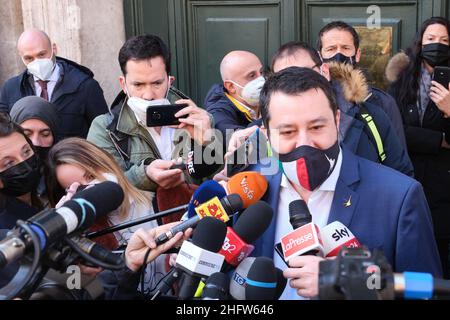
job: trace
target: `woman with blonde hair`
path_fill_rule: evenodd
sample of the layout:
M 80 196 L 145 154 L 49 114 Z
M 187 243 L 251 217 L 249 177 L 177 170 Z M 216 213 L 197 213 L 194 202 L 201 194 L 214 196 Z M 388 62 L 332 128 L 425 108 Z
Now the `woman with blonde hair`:
M 49 192 L 49 199 L 52 206 L 57 206 L 56 202 L 68 190 L 69 198 L 79 186 L 90 185 L 108 180 L 118 183 L 124 191 L 124 200 L 121 207 L 107 215 L 108 225 L 115 225 L 149 215 L 154 214 L 152 205 L 153 193 L 137 189 L 128 180 L 112 156 L 88 141 L 78 138 L 68 138 L 54 145 L 48 155 L 48 166 L 47 181 Z M 161 256 L 147 266 L 144 288 L 151 292 L 165 273 L 165 254 Z M 132 234 L 140 228 L 151 229 L 159 226 L 155 220 L 146 223 L 115 232 L 114 235 L 119 245 L 126 245 Z M 104 194 L 104 199 L 108 202 L 108 195 Z

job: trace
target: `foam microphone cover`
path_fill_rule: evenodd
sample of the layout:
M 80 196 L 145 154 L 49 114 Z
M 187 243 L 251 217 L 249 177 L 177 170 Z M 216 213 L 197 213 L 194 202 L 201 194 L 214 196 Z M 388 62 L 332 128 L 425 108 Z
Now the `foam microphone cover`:
M 268 185 L 266 178 L 257 172 L 247 171 L 246 172 L 242 172 L 235 175 L 228 181 L 227 185 L 227 189 L 228 193 L 235 193 L 241 196 L 242 200 L 244 204 L 244 208 L 248 208 L 252 204 L 261 199 L 267 191 Z
M 277 268 L 275 268 L 277 276 L 277 280 L 276 293 L 275 300 L 279 300 L 279 299 L 283 293 L 287 284 L 287 279 L 284 277 L 283 272 L 281 269 Z
M 267 203 L 262 201 L 258 201 L 247 208 L 240 216 L 236 222 L 233 226 L 234 232 L 244 241 L 248 244 L 255 242 L 267 229 L 272 221 L 273 215 L 273 210 Z
M 212 198 L 217 197 L 220 199 L 226 196 L 226 192 L 224 188 L 217 182 L 213 180 L 208 180 L 201 184 L 195 191 L 192 196 L 191 200 L 189 201 L 188 214 L 188 218 L 191 218 L 197 215 L 194 209 L 199 205 L 206 202 Z
M 228 294 L 229 282 L 229 277 L 224 273 L 220 272 L 216 272 L 209 277 L 206 282 L 202 294 L 202 298 L 208 300 L 227 300 Z
M 192 150 L 189 154 L 186 164 L 186 171 L 188 175 L 195 179 L 201 179 L 209 177 L 215 173 L 222 168 L 223 164 L 219 161 L 220 162 L 206 162 L 202 155 L 206 154 L 211 155 L 211 159 L 215 160 L 215 154 L 216 150 L 212 146 L 208 145 L 205 147 L 202 146 L 201 152 L 195 151 L 193 144 L 192 146 Z M 221 153 L 220 159 L 223 159 L 223 155 Z M 197 154 L 200 158 L 196 158 Z
M 300 227 L 309 223 L 312 221 L 312 217 L 307 206 L 306 202 L 303 200 L 293 200 L 289 205 L 289 210 L 290 222 L 294 230 L 300 228 Z
M 223 244 L 226 234 L 227 228 L 225 223 L 218 219 L 210 217 L 203 217 L 199 222 L 193 233 L 192 238 L 192 243 L 197 246 L 203 249 L 213 252 L 219 252 Z

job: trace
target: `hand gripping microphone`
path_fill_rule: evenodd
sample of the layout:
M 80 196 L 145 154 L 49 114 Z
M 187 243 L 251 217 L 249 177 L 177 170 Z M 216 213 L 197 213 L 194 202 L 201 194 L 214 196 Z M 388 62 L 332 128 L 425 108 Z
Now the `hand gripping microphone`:
M 249 256 L 254 249 L 254 246 L 250 244 L 254 242 L 266 231 L 272 220 L 273 216 L 273 210 L 268 204 L 262 201 L 258 201 L 246 209 L 240 216 L 232 228 L 228 227 L 226 236 L 222 248 L 219 253 L 225 257 L 226 262 L 223 269 L 224 272 L 230 271 L 231 267 L 235 267 L 241 263 L 245 258 Z
M 224 273 L 220 272 L 216 272 L 210 276 L 207 280 L 202 292 L 202 300 L 228 300 L 228 293 L 229 285 L 230 281 L 228 276 Z
M 229 216 L 233 215 L 237 212 L 242 209 L 242 200 L 237 194 L 231 194 L 221 199 L 220 200 L 216 197 L 202 204 L 195 208 L 197 215 L 187 220 L 182 222 L 169 230 L 169 231 L 158 236 L 155 241 L 157 245 L 165 243 L 179 232 L 183 232 L 189 228 L 193 228 L 204 218 L 209 216 L 222 221 L 225 222 L 229 221 Z
M 303 200 L 295 200 L 289 204 L 290 223 L 293 225 L 294 230 L 281 238 L 282 249 L 285 261 L 287 262 L 292 258 L 301 255 L 307 255 L 311 254 L 316 255 L 323 255 L 323 246 L 318 227 L 313 223 L 311 215 L 306 204 Z
M 239 265 L 233 274 L 230 283 L 230 295 L 236 300 L 272 300 L 279 296 L 279 291 L 283 292 L 278 284 L 278 272 L 275 267 L 272 259 L 265 257 L 248 257 Z
M 359 242 L 349 229 L 339 221 L 335 221 L 322 228 L 320 232 L 323 243 L 323 251 L 325 257 L 333 257 L 337 256 L 342 247 L 353 248 L 357 248 L 362 246 Z
M 206 178 L 210 176 L 219 170 L 223 165 L 219 162 L 207 163 L 203 161 L 203 158 L 195 158 L 196 154 L 203 156 L 205 150 L 200 150 L 196 151 L 192 150 L 188 152 L 188 157 L 185 163 L 173 165 L 170 169 L 178 169 L 183 170 L 186 174 L 195 179 L 201 179 Z M 214 152 L 214 150 L 211 151 Z
M 222 246 L 226 232 L 226 227 L 225 223 L 217 219 L 210 217 L 204 217 L 199 223 L 192 236 L 192 241 L 184 241 L 177 256 L 175 268 L 184 271 L 185 275 L 179 291 L 179 299 L 183 300 L 188 299 L 193 297 L 196 291 L 202 277 L 208 277 L 214 273 L 219 272 L 222 266 L 224 260 L 223 256 L 217 253 Z
M 235 193 L 241 196 L 244 204 L 244 208 L 248 208 L 252 204 L 261 199 L 267 191 L 268 185 L 266 178 L 257 172 L 252 172 L 248 171 L 239 173 L 230 178 L 227 184 L 227 193 Z
M 106 181 L 79 192 L 70 200 L 65 202 L 63 206 L 57 209 L 48 209 L 44 210 L 27 220 L 27 223 L 39 238 L 40 246 L 42 251 L 62 239 L 67 235 L 75 231 L 81 231 L 85 230 L 91 226 L 97 218 L 107 214 L 116 209 L 122 204 L 124 197 L 122 188 L 117 184 L 113 182 Z M 31 243 L 20 228 L 14 228 L 5 239 L 0 242 L 0 268 L 1 268 L 23 256 L 27 248 Z

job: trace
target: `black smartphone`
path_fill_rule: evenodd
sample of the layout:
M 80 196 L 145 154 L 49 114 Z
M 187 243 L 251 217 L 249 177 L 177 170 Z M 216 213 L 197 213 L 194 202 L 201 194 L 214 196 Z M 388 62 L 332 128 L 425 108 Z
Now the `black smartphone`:
M 282 249 L 282 247 L 281 243 L 279 243 L 275 245 L 274 248 L 277 253 L 280 257 L 283 262 L 285 263 L 288 268 L 289 266 L 285 260 L 284 255 Z
M 439 83 L 448 89 L 448 87 L 450 80 L 450 67 L 441 66 L 437 66 L 434 68 L 433 79 L 433 80 Z
M 158 127 L 165 126 L 176 125 L 180 124 L 179 120 L 175 116 L 176 113 L 188 106 L 188 104 L 172 104 L 170 105 L 149 106 L 147 109 L 146 119 L 146 123 L 147 127 Z M 187 118 L 187 115 L 182 117 L 183 118 Z

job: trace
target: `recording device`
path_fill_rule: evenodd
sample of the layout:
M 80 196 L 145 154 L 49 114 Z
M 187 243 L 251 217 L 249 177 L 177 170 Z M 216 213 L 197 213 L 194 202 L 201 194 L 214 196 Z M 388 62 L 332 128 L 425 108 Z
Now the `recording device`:
M 247 257 L 251 254 L 255 247 L 251 243 L 255 242 L 266 230 L 269 226 L 273 217 L 273 210 L 268 204 L 262 201 L 258 201 L 250 206 L 241 214 L 232 228 L 228 227 L 224 243 L 219 253 L 225 257 L 226 262 L 223 267 L 222 271 L 227 272 L 238 265 Z
M 249 171 L 239 173 L 230 178 L 227 184 L 227 193 L 236 193 L 240 195 L 242 200 L 243 200 L 244 208 L 248 208 L 248 207 L 261 199 L 267 191 L 268 185 L 266 178 L 257 172 L 247 172 Z
M 349 248 L 343 247 L 340 251 L 336 259 L 331 260 L 327 259 L 319 263 L 319 299 L 345 300 L 392 300 L 396 298 L 407 299 L 430 299 L 434 298 L 443 299 L 450 299 L 450 281 L 448 280 L 434 278 L 431 274 L 425 273 L 413 272 L 393 273 L 392 269 L 382 251 L 376 250 L 370 252 L 366 246 L 356 248 Z
M 47 209 L 42 211 L 29 219 L 26 223 L 38 237 L 41 251 L 45 250 L 50 246 L 62 240 L 65 236 L 70 234 L 75 231 L 83 231 L 90 227 L 94 222 L 96 218 L 107 214 L 116 209 L 122 204 L 124 197 L 122 188 L 117 184 L 112 182 L 106 181 L 79 192 L 70 200 L 65 202 L 63 206 L 57 209 Z M 9 233 L 7 237 L 0 242 L 0 268 L 4 267 L 10 263 L 17 260 L 25 254 L 27 248 L 31 246 L 31 241 L 20 228 L 15 228 Z M 104 201 L 104 195 L 108 195 L 108 201 Z
M 202 183 L 195 191 L 189 203 L 188 210 L 187 214 L 189 219 L 197 215 L 195 208 L 201 204 L 206 202 L 212 198 L 217 197 L 220 199 L 224 198 L 227 194 L 224 188 L 217 182 L 213 180 L 209 180 Z
M 248 257 L 242 261 L 233 274 L 230 283 L 230 295 L 236 300 L 273 300 L 280 297 L 280 293 L 284 292 L 283 281 L 279 277 L 279 272 L 275 267 L 272 259 L 265 257 Z
M 170 169 L 179 169 L 183 171 L 188 175 L 194 179 L 201 179 L 206 178 L 217 172 L 222 166 L 222 164 L 220 161 L 218 162 L 209 163 L 204 161 L 203 156 L 204 152 L 204 148 L 197 150 L 193 147 L 194 150 L 188 151 L 187 158 L 186 162 L 182 163 L 175 164 L 170 167 Z M 200 158 L 197 158 L 196 155 L 200 156 Z
M 217 219 L 210 217 L 204 217 L 199 223 L 192 236 L 192 241 L 185 241 L 179 251 L 176 261 L 176 268 L 184 271 L 185 274 L 180 289 L 178 296 L 181 300 L 192 298 L 196 291 L 199 283 L 202 277 L 208 277 L 214 273 L 220 272 L 224 259 L 223 255 L 217 254 L 222 246 L 226 233 L 226 227 L 225 223 Z
M 146 123 L 147 127 L 160 127 L 165 126 L 176 125 L 180 124 L 178 118 L 174 115 L 188 106 L 188 104 L 172 104 L 168 105 L 148 106 L 147 111 Z M 185 119 L 188 115 L 180 117 Z
M 447 89 L 448 89 L 449 84 L 450 80 L 450 67 L 442 66 L 436 66 L 434 69 L 433 76 L 433 80 L 439 83 Z
M 228 276 L 224 273 L 220 272 L 216 272 L 208 277 L 202 292 L 202 300 L 228 300 L 228 290 L 230 281 Z
M 163 244 L 175 236 L 179 232 L 183 232 L 190 228 L 195 227 L 200 221 L 206 217 L 212 217 L 218 220 L 225 222 L 229 221 L 229 216 L 231 216 L 242 209 L 242 201 L 238 195 L 234 194 L 231 194 L 221 199 L 220 200 L 216 197 L 202 204 L 195 208 L 197 215 L 175 226 L 165 233 L 160 234 L 155 240 L 157 245 Z

